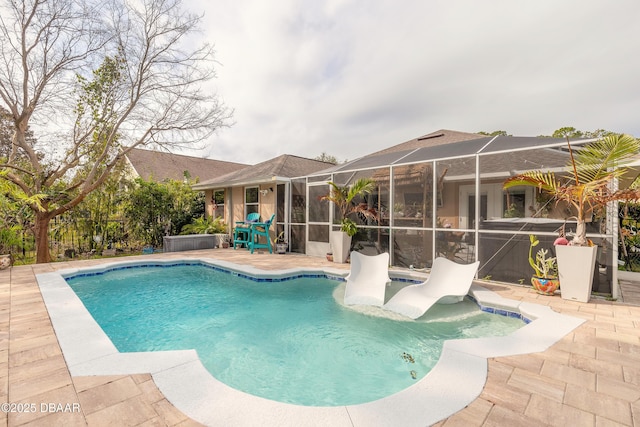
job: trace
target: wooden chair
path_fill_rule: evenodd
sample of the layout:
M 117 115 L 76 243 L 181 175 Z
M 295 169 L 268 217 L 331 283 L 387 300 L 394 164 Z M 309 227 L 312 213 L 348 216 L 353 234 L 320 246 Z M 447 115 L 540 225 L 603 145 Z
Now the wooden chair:
M 244 245 L 248 250 L 249 244 L 252 240 L 252 235 L 251 224 L 260 222 L 260 214 L 256 212 L 248 214 L 248 215 L 245 221 L 237 221 L 234 230 L 233 246 L 235 250 L 239 245 Z
M 275 218 L 275 214 L 273 214 L 269 220 L 263 223 L 259 222 L 254 223 L 250 224 L 250 240 L 248 244 L 249 250 L 253 255 L 254 249 L 267 248 L 270 254 L 272 251 L 271 239 L 269 233 L 269 229 L 271 224 Z M 265 240 L 265 243 L 260 243 L 260 236 L 264 236 Z

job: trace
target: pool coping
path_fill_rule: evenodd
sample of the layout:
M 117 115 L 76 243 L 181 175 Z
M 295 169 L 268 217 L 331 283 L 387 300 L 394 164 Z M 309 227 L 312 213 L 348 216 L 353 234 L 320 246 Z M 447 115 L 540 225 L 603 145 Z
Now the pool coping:
M 327 268 L 299 268 L 269 271 L 204 257 L 167 260 L 149 258 L 137 261 L 116 262 L 94 267 L 68 269 L 35 275 L 70 372 L 72 376 L 115 375 L 150 373 L 159 389 L 174 406 L 193 419 L 207 425 L 316 425 L 319 419 L 326 425 L 347 426 L 430 425 L 458 412 L 479 396 L 486 382 L 488 358 L 539 352 L 545 350 L 585 321 L 555 312 L 547 306 L 507 299 L 477 284 L 472 285 L 470 294 L 483 309 L 520 314 L 530 322 L 509 336 L 445 341 L 440 359 L 430 373 L 410 387 L 390 396 L 364 404 L 333 407 L 309 407 L 277 402 L 247 394 L 232 388 L 215 379 L 203 366 L 194 350 L 130 353 L 120 353 L 86 309 L 64 278 L 81 272 L 98 272 L 113 268 L 154 264 L 204 263 L 249 276 L 282 277 L 299 274 L 323 274 L 345 277 L 349 271 Z M 425 274 L 391 269 L 390 276 L 408 281 L 424 280 Z

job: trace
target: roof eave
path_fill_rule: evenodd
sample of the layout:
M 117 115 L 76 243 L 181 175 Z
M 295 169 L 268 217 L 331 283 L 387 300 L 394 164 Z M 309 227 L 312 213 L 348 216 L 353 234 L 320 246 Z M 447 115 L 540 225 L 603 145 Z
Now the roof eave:
M 195 190 L 206 190 L 222 188 L 233 187 L 256 185 L 268 183 L 281 183 L 290 182 L 291 178 L 279 176 L 267 176 L 265 177 L 257 177 L 245 180 L 237 180 L 203 183 L 196 184 L 191 187 Z

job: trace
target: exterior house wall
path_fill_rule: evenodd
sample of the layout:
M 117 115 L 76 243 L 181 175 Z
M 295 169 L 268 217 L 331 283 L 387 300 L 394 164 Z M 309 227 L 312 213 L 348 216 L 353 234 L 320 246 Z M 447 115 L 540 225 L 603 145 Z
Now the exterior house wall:
M 235 222 L 243 221 L 245 219 L 244 210 L 244 187 L 232 187 L 230 191 L 231 197 L 230 205 L 233 213 L 230 215 L 231 223 L 235 224 Z M 227 198 L 228 201 L 228 195 Z
M 274 185 L 268 184 L 264 184 L 259 186 L 260 196 L 259 194 L 260 209 L 260 213 L 263 221 L 267 221 L 275 212 L 275 202 L 276 190 Z M 263 196 L 263 191 L 265 193 Z
M 240 222 L 245 220 L 245 186 L 228 187 L 225 192 L 225 221 L 230 227 L 232 233 L 236 222 Z M 262 221 L 267 221 L 276 211 L 276 189 L 274 184 L 263 184 L 258 186 L 259 193 L 259 197 L 258 201 L 259 211 Z M 206 190 L 207 204 L 207 215 L 211 215 L 213 211 L 213 206 L 211 202 L 212 190 Z M 271 226 L 270 233 L 272 239 L 275 235 L 275 226 Z M 254 184 L 248 187 L 255 187 Z
M 274 184 L 261 184 L 260 187 L 259 199 L 260 205 L 260 211 L 261 217 L 263 221 L 268 221 L 272 215 L 276 213 L 276 188 Z M 269 231 L 270 237 L 273 240 L 276 234 L 275 229 L 275 218 L 273 223 L 270 227 Z
M 459 184 L 455 183 L 448 183 L 443 186 L 443 206 L 437 208 L 437 214 L 443 226 L 446 224 L 450 224 L 452 228 L 461 228 L 458 219 L 459 206 L 458 199 Z
M 263 221 L 267 221 L 275 212 L 276 194 L 275 184 L 262 184 L 258 186 L 259 192 L 259 212 Z M 231 194 L 231 201 L 227 203 L 233 211 L 233 214 L 230 213 L 228 217 L 232 219 L 231 224 L 234 224 L 245 219 L 244 199 L 245 193 L 245 186 L 239 186 L 237 187 L 233 187 L 227 191 L 227 194 Z M 229 197 L 227 196 L 226 200 L 229 201 Z
M 231 200 L 230 196 L 231 188 L 224 188 L 225 196 L 223 216 L 223 220 L 227 227 L 230 233 L 232 229 L 234 222 L 230 219 L 232 219 L 232 211 Z M 208 189 L 204 190 L 205 196 L 205 217 L 212 218 L 215 213 L 214 205 L 215 207 L 215 202 L 213 198 L 214 191 L 221 190 L 219 189 Z
M 233 215 L 233 208 L 231 204 L 231 201 L 229 197 L 232 191 L 231 187 L 225 189 L 225 201 L 224 216 L 224 220 L 231 235 L 233 232 L 233 228 L 235 224 L 233 220 L 232 221 Z
M 133 180 L 139 177 L 140 176 L 137 172 L 135 168 L 132 164 L 128 157 L 125 156 L 125 164 L 123 168 L 123 179 L 128 181 L 129 180 Z
M 205 190 L 205 216 L 210 218 L 213 214 L 214 209 L 213 207 L 214 205 L 212 199 L 213 194 L 213 190 Z

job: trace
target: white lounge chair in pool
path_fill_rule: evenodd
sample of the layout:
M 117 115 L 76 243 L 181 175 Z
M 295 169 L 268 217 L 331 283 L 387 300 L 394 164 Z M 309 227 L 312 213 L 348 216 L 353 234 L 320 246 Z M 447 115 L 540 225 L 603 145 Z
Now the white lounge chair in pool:
M 344 302 L 347 305 L 365 305 L 382 306 L 384 302 L 386 286 L 390 281 L 388 273 L 389 259 L 389 253 L 383 253 L 373 256 L 369 256 L 353 251 L 350 256 L 351 258 L 350 274 L 346 277 L 346 284 Z
M 439 257 L 434 260 L 428 279 L 422 283 L 405 287 L 396 293 L 382 308 L 398 313 L 413 319 L 419 318 L 436 303 L 453 303 L 461 301 L 468 292 L 479 265 L 479 261 L 469 264 L 459 264 L 445 258 Z

